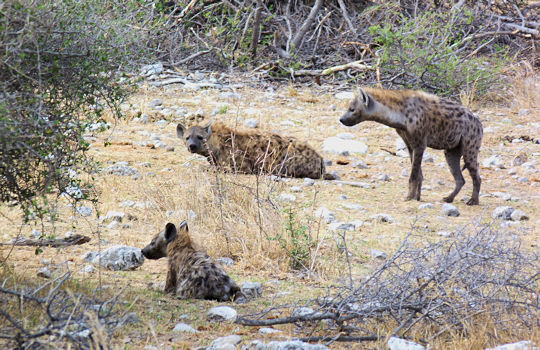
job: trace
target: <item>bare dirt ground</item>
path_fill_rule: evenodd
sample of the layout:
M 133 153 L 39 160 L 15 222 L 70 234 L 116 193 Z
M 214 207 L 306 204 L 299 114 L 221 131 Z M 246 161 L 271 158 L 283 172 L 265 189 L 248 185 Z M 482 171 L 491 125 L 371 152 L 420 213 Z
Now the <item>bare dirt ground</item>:
M 481 166 L 482 186 L 479 206 L 466 206 L 462 199 L 470 195 L 473 186 L 468 173 L 463 173 L 467 182 L 454 203 L 460 213 L 459 218 L 442 215 L 442 198 L 452 190 L 454 183 L 441 151 L 427 149 L 434 161 L 423 163 L 424 183 L 422 202 L 404 201 L 407 191 L 409 158 L 395 156 L 397 135 L 393 129 L 369 122 L 348 129 L 338 122 L 349 101 L 337 99 L 333 88 L 284 86 L 275 89 L 240 87 L 229 90 L 187 90 L 175 85 L 162 88 L 145 87 L 132 98 L 129 111 L 138 110 L 149 115 L 150 122 L 145 124 L 133 119 L 131 112 L 114 126 L 114 131 L 98 134 L 91 138 L 91 153 L 105 168 L 117 162 L 127 162 L 141 173 L 139 178 L 98 173 L 95 178 L 100 198 L 97 207 L 102 214 L 110 210 L 126 212 L 132 218 L 111 229 L 102 224 L 97 235 L 97 214 L 83 219 L 62 203 L 59 208 L 60 218 L 56 225 L 56 236 L 62 236 L 68 231 L 92 236 L 92 241 L 84 245 L 59 249 L 47 248 L 37 256 L 33 248 L 1 246 L 0 254 L 17 274 L 32 278 L 47 259 L 61 267 L 68 264 L 77 279 L 91 286 L 103 285 L 113 291 L 121 291 L 143 321 L 115 335 L 114 342 L 121 348 L 143 348 L 148 345 L 164 348 L 188 349 L 208 345 L 218 336 L 240 334 L 245 345 L 254 339 L 286 339 L 297 335 L 294 326 L 277 326 L 283 333 L 260 335 L 257 327 L 208 323 L 205 319 L 206 312 L 218 303 L 207 301 L 181 301 L 148 289 L 148 283 L 164 281 L 166 272 L 166 260 L 147 261 L 135 271 L 82 273 L 84 253 L 120 244 L 143 248 L 168 221 L 178 223 L 187 218 L 193 238 L 214 257 L 231 256 L 236 263 L 227 269 L 237 282 L 256 281 L 263 283 L 263 297 L 245 305 L 233 305 L 241 314 L 322 294 L 324 286 L 338 283 L 349 276 L 326 223 L 310 220 L 317 208 L 323 206 L 334 212 L 338 221 L 347 222 L 360 219 L 364 224 L 347 235 L 355 279 L 364 276 L 379 263 L 370 256 L 372 248 L 391 254 L 410 230 L 413 223 L 423 231 L 426 240 L 437 240 L 443 232 L 451 232 L 478 222 L 505 225 L 508 234 L 523 238 L 523 248 L 537 253 L 540 237 L 540 144 L 526 140 L 540 137 L 540 77 L 535 77 L 518 91 L 521 95 L 508 106 L 485 106 L 477 110 L 485 130 L 479 161 L 499 154 L 503 168 Z M 179 107 L 193 113 L 202 108 L 206 117 L 216 110 L 213 119 L 244 127 L 244 121 L 250 118 L 258 120 L 260 129 L 277 132 L 305 140 L 333 163 L 327 170 L 337 172 L 342 180 L 367 182 L 372 188 L 354 187 L 317 179 L 315 186 L 303 186 L 303 179 L 288 179 L 282 183 L 260 178 L 260 196 L 272 199 L 280 210 L 258 209 L 255 199 L 256 176 L 215 174 L 205 160 L 188 152 L 175 133 Z M 282 231 L 283 221 L 279 211 L 290 206 L 321 244 L 310 275 L 288 269 L 288 259 L 276 243 L 264 238 Z M 346 132 L 368 145 L 368 154 L 341 155 L 321 152 L 324 139 Z M 33 229 L 42 230 L 41 226 L 21 225 L 20 214 L 14 208 L 0 207 L 1 239 L 4 243 L 19 234 L 28 236 Z M 530 219 L 520 222 L 504 222 L 492 219 L 492 213 L 498 206 L 510 206 L 524 211 Z M 483 348 L 490 344 L 488 338 L 482 341 L 462 339 L 435 348 Z M 190 324 L 200 332 L 192 335 L 172 333 L 172 329 L 179 321 Z M 331 348 L 382 348 L 384 343 L 349 344 L 333 344 Z M 124 200 L 154 203 L 147 208 L 120 207 Z M 168 116 L 148 105 L 156 98 L 162 99 L 163 108 L 173 111 Z M 381 213 L 391 215 L 395 223 L 381 223 L 369 217 Z M 282 193 L 291 193 L 297 198 L 294 202 L 279 201 Z M 370 168 L 358 169 L 350 166 L 356 160 L 363 160 Z M 512 165 L 515 157 L 526 157 L 526 165 Z M 222 183 L 223 196 L 216 195 L 216 182 Z M 540 339 L 539 331 L 533 331 L 529 336 L 538 343 Z M 418 209 L 421 203 L 433 203 L 433 209 Z M 156 146 L 157 138 L 170 148 Z M 291 192 L 293 186 L 301 187 L 299 192 Z M 386 173 L 388 181 L 380 179 Z M 168 120 L 156 125 L 157 120 Z

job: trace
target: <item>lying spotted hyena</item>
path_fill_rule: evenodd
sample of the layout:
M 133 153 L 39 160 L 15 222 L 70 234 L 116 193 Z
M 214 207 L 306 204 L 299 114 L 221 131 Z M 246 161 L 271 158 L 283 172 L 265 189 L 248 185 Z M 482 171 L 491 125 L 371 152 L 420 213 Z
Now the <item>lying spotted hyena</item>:
M 172 223 L 167 224 L 164 231 L 160 232 L 154 237 L 149 245 L 142 249 L 142 254 L 149 259 L 159 259 L 163 257 L 168 257 L 168 271 L 165 286 L 165 293 L 171 293 L 182 299 L 190 298 L 207 299 L 222 301 L 228 301 L 243 296 L 238 286 L 228 275 L 220 265 L 216 263 L 205 253 L 194 248 L 189 235 L 187 222 L 183 221 L 178 228 Z
M 471 205 L 479 205 L 479 195 L 481 180 L 478 169 L 478 155 L 483 135 L 483 129 L 480 119 L 468 109 L 455 102 L 420 91 L 406 90 L 386 90 L 374 88 L 360 89 L 358 94 L 352 101 L 347 112 L 340 118 L 340 122 L 349 127 L 364 121 L 375 121 L 394 128 L 404 141 L 408 149 L 412 163 L 407 200 L 415 199 L 420 200 L 421 187 L 423 178 L 421 167 L 422 158 L 426 147 L 445 150 L 445 157 L 456 183 L 453 193 L 442 199 L 446 202 L 452 202 L 461 189 L 465 182 L 460 165 L 460 160 L 463 155 L 464 167 L 468 169 L 473 182 L 473 189 L 472 196 L 466 204 Z
M 220 122 L 213 122 L 204 126 L 196 125 L 187 129 L 181 124 L 177 124 L 177 134 L 179 138 L 183 139 L 189 151 L 205 156 L 209 162 L 221 168 L 247 174 L 255 174 L 262 173 L 301 178 L 307 177 L 315 179 L 323 178 L 329 180 L 334 179 L 334 176 L 325 172 L 324 160 L 316 151 L 307 144 L 299 141 L 292 137 L 281 136 L 276 134 L 257 131 L 240 131 L 234 130 Z

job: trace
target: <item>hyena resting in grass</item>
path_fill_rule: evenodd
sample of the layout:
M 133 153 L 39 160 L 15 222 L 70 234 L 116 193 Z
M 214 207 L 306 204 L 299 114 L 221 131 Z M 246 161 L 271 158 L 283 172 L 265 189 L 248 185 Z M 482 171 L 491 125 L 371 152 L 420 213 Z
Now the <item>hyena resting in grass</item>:
M 326 173 L 323 159 L 315 150 L 305 143 L 299 142 L 295 138 L 282 136 L 276 134 L 257 131 L 237 131 L 217 121 L 203 126 L 196 125 L 187 129 L 181 124 L 177 124 L 177 134 L 179 138 L 183 139 L 189 151 L 205 156 L 210 163 L 222 168 L 241 173 L 250 174 L 262 173 L 301 178 L 307 177 L 317 179 L 322 178 L 330 180 L 334 179 L 333 175 Z
M 482 142 L 483 130 L 480 119 L 467 108 L 456 103 L 421 91 L 405 90 L 386 90 L 374 88 L 360 89 L 358 94 L 351 102 L 348 111 L 340 118 L 340 122 L 349 127 L 364 121 L 375 121 L 394 128 L 404 141 L 410 154 L 412 165 L 409 181 L 409 188 L 407 200 L 415 199 L 420 201 L 421 187 L 423 178 L 421 167 L 422 157 L 427 146 L 436 149 L 444 149 L 445 157 L 456 183 L 454 191 L 442 200 L 449 203 L 453 201 L 465 182 L 461 171 L 467 167 L 473 182 L 473 193 L 467 205 L 479 205 L 479 194 L 481 183 L 478 162 L 478 153 Z M 460 169 L 460 160 L 463 155 L 464 167 Z
M 143 255 L 149 259 L 159 259 L 163 257 L 168 257 L 168 271 L 165 286 L 165 293 L 170 293 L 181 299 L 192 298 L 228 301 L 234 298 L 243 298 L 240 288 L 228 275 L 220 265 L 216 263 L 205 253 L 194 248 L 189 235 L 187 223 L 183 221 L 178 228 L 172 223 L 167 224 L 164 231 L 160 232 L 154 237 L 149 245 L 142 249 Z

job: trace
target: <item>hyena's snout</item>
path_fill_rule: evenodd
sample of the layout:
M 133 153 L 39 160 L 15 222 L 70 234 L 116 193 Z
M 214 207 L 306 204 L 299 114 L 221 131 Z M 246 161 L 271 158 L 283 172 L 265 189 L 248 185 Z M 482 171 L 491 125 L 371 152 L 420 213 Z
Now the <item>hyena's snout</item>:
M 343 125 L 348 126 L 352 126 L 356 124 L 357 124 L 357 122 L 351 112 L 347 111 L 339 120 Z

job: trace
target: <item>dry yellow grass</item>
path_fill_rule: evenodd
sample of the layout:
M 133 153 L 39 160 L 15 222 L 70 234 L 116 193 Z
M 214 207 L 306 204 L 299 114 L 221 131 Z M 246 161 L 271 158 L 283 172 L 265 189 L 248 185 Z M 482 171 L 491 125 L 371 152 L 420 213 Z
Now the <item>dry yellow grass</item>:
M 242 126 L 242 119 L 258 118 L 262 129 L 279 132 L 306 140 L 318 150 L 324 139 L 342 132 L 351 132 L 369 146 L 369 156 L 341 156 L 324 154 L 334 162 L 329 170 L 338 172 L 344 180 L 371 182 L 376 188 L 365 189 L 317 181 L 315 186 L 303 188 L 292 205 L 279 200 L 279 194 L 289 192 L 291 186 L 302 186 L 301 178 L 279 183 L 264 177 L 215 173 L 204 159 L 190 154 L 175 136 L 175 122 L 163 128 L 151 123 L 144 125 L 130 119 L 119 121 L 111 135 L 102 134 L 92 143 L 91 154 L 105 166 L 110 162 L 127 161 L 141 172 L 142 179 L 96 174 L 96 190 L 100 195 L 97 207 L 102 214 L 110 210 L 124 211 L 133 217 L 126 228 L 109 229 L 97 226 L 95 218 L 72 220 L 73 211 L 61 201 L 59 207 L 59 221 L 55 223 L 56 235 L 61 237 L 67 230 L 92 236 L 92 241 L 82 246 L 48 249 L 36 257 L 32 247 L 0 247 L 0 257 L 18 273 L 33 277 L 44 258 L 59 264 L 68 262 L 77 279 L 89 285 L 105 284 L 115 289 L 124 289 L 126 299 L 136 299 L 134 308 L 144 321 L 115 336 L 115 343 L 121 348 L 142 348 L 149 343 L 161 347 L 164 343 L 185 349 L 208 344 L 218 335 L 241 334 L 244 340 L 270 338 L 257 333 L 258 328 L 209 324 L 203 319 L 207 310 L 218 303 L 203 301 L 180 301 L 149 290 L 146 284 L 165 280 L 166 261 L 147 261 L 138 270 L 126 272 L 101 271 L 90 275 L 81 274 L 83 253 L 119 244 L 142 247 L 168 222 L 178 223 L 187 218 L 189 209 L 198 215 L 188 223 L 194 240 L 213 257 L 229 256 L 235 259 L 235 265 L 227 269 L 236 281 L 263 281 L 264 298 L 238 308 L 240 313 L 255 311 L 266 307 L 319 295 L 323 286 L 347 280 L 346 263 L 326 225 L 313 217 L 317 207 L 324 206 L 335 212 L 338 221 L 363 220 L 368 224 L 347 235 L 354 278 L 365 276 L 377 263 L 370 259 L 370 249 L 377 249 L 391 253 L 406 235 L 412 223 L 425 230 L 425 240 L 436 240 L 438 231 L 451 231 L 473 221 L 492 222 L 491 213 L 497 206 L 509 205 L 499 197 L 481 196 L 480 206 L 468 207 L 460 199 L 469 194 L 472 186 L 466 173 L 467 183 L 454 203 L 462 214 L 456 218 L 442 217 L 440 200 L 453 188 L 453 181 L 441 151 L 427 150 L 436 157 L 434 163 L 423 163 L 424 184 L 431 188 L 422 192 L 422 201 L 435 203 L 435 209 L 418 210 L 419 202 L 403 202 L 407 189 L 407 177 L 401 175 L 403 170 L 409 170 L 409 159 L 393 156 L 382 149 L 393 149 L 397 135 L 394 130 L 372 123 L 364 123 L 350 130 L 340 126 L 338 120 L 348 102 L 336 100 L 331 92 L 318 87 L 309 89 L 289 84 L 270 95 L 249 87 L 238 91 L 242 99 L 222 98 L 217 90 L 188 91 L 172 86 L 162 90 L 146 87 L 130 99 L 133 107 L 149 114 L 155 114 L 147 106 L 152 99 L 160 97 L 165 106 L 182 106 L 194 111 L 202 107 L 206 114 L 227 104 L 227 112 L 213 117 L 233 125 Z M 494 131 L 485 133 L 480 159 L 499 153 L 507 166 L 518 153 L 538 161 L 538 146 L 531 143 L 502 142 L 505 136 L 539 136 L 530 133 L 537 129 L 530 124 L 540 121 L 540 78 L 524 74 L 515 83 L 515 102 L 509 107 L 489 107 L 478 111 L 485 127 Z M 530 220 L 519 225 L 525 249 L 538 250 L 540 226 L 540 175 L 516 167 L 519 176 L 529 176 L 530 182 L 521 182 L 509 176 L 507 170 L 482 169 L 482 193 L 507 192 L 522 199 L 509 204 L 529 214 Z M 289 269 L 290 259 L 277 241 L 267 238 L 284 235 L 285 209 L 292 208 L 301 225 L 305 225 L 318 244 L 312 248 L 314 274 L 305 276 Z M 433 344 L 436 349 L 482 349 L 491 343 L 483 335 L 489 327 L 479 321 L 477 334 L 466 337 L 454 336 Z M 16 209 L 2 206 L 0 210 L 1 238 L 4 242 L 20 233 L 27 236 L 33 228 L 42 230 L 41 226 L 21 225 L 20 213 Z M 178 337 L 170 333 L 181 314 L 188 314 L 188 322 L 201 331 L 198 335 Z M 149 140 L 142 132 L 157 133 L 166 144 L 175 146 L 174 152 L 137 145 L 137 141 Z M 362 171 L 346 165 L 335 165 L 338 159 L 349 161 L 363 159 L 371 167 Z M 389 214 L 397 221 L 394 225 L 370 221 L 369 216 L 383 212 Z M 333 344 L 334 348 L 384 348 L 382 342 L 375 344 Z M 120 208 L 119 203 L 124 200 L 152 203 L 148 208 Z M 538 328 L 520 334 L 520 338 L 540 341 Z M 361 204 L 366 211 L 348 209 L 342 206 L 344 202 Z M 287 335 L 296 336 L 293 326 L 281 326 Z M 385 172 L 390 178 L 390 182 L 379 182 L 376 177 Z M 517 116 L 520 108 L 529 108 L 532 114 Z M 45 221 L 45 233 L 51 232 L 51 224 Z M 500 339 L 519 340 L 514 334 Z M 150 162 L 149 169 L 136 164 Z M 392 325 L 380 329 L 383 335 Z M 110 146 L 104 147 L 105 141 L 112 141 Z

